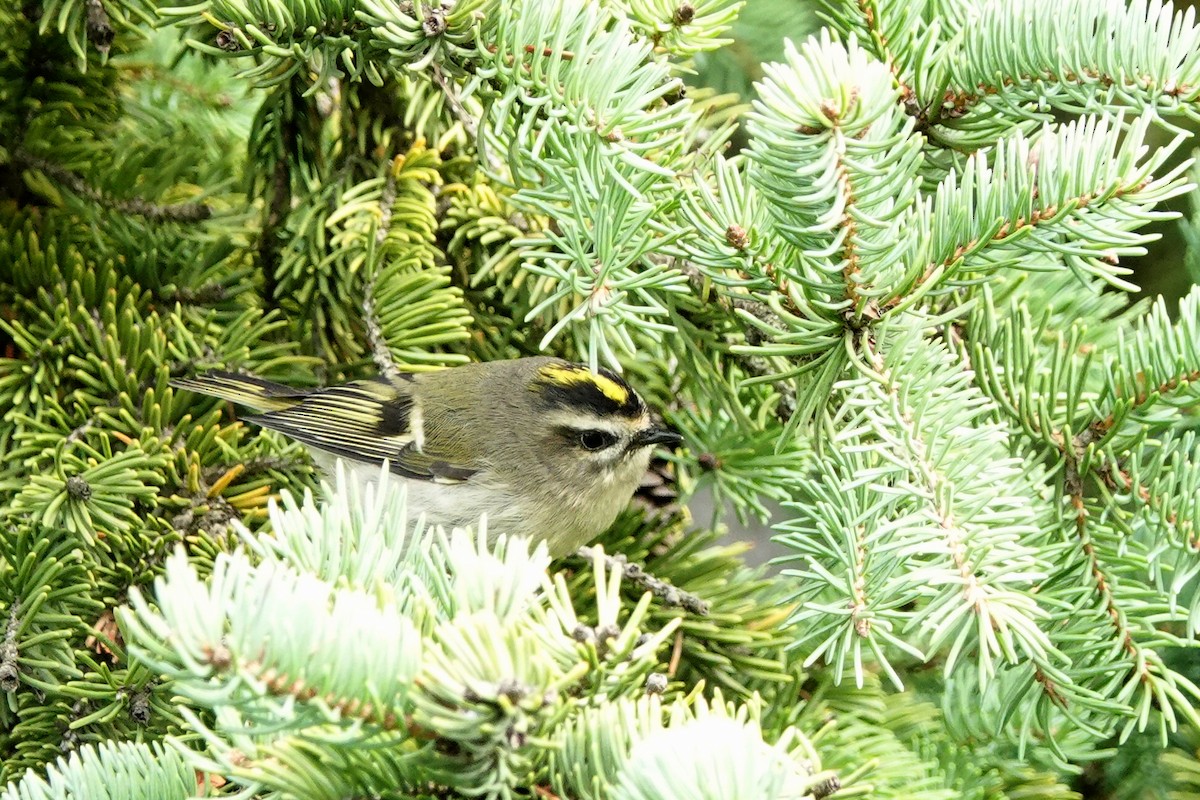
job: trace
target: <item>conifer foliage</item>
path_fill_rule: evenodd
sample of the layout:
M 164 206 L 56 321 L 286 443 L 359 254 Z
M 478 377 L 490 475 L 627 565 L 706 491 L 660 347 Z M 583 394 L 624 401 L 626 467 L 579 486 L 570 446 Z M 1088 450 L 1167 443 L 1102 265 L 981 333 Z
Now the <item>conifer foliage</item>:
M 1185 154 L 1200 108 L 1200 29 L 1193 14 L 1157 0 L 1072 0 L 1058 4 L 977 0 L 831 0 L 816 36 L 791 44 L 745 98 L 684 84 L 729 37 L 742 5 L 734 0 L 197 0 L 28 0 L 0 5 L 0 767 L 1 798 L 551 798 L 591 800 L 822 798 L 837 792 L 882 798 L 1193 797 L 1200 793 L 1200 585 L 1200 288 L 1177 301 L 1136 299 L 1128 267 L 1173 214 L 1165 203 L 1192 191 Z M 304 447 L 237 422 L 228 405 L 171 388 L 171 378 L 222 367 L 303 386 L 542 352 L 622 370 L 686 437 L 682 448 L 595 548 L 555 564 L 523 539 L 427 528 L 399 491 L 362 492 L 339 477 L 320 487 Z M 684 508 L 701 489 L 740 519 L 772 517 L 784 569 L 767 574 Z M 1195 274 L 1196 248 L 1159 266 Z

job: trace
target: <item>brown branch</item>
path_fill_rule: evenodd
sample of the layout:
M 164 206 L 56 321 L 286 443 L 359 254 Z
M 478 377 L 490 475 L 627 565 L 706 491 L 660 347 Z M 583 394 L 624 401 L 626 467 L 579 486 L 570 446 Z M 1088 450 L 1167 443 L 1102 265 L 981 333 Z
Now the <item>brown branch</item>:
M 168 298 L 185 305 L 200 305 L 204 306 L 217 304 L 226 300 L 228 296 L 225 287 L 219 283 L 212 281 L 195 288 L 187 287 L 175 287 L 173 292 L 167 295 Z
M 186 497 L 189 505 L 168 518 L 164 515 L 170 512 L 161 506 L 159 513 L 171 526 L 185 538 L 199 529 L 215 540 L 226 535 L 229 522 L 249 519 L 253 511 L 242 512 L 225 498 L 222 494 L 235 479 L 244 473 L 252 474 L 259 468 L 267 470 L 272 459 L 261 459 L 261 464 L 249 463 L 212 467 L 196 473 L 195 478 L 197 490 Z
M 967 557 L 964 530 L 957 523 L 951 503 L 946 499 L 945 478 L 937 472 L 928 456 L 924 438 L 919 434 L 910 409 L 901 404 L 898 383 L 886 365 L 883 356 L 870 347 L 870 333 L 865 331 L 859 335 L 860 349 L 870 361 L 900 413 L 894 419 L 904 431 L 906 441 L 910 443 L 909 473 L 923 484 L 938 524 L 944 533 L 944 541 L 958 575 L 962 580 L 962 594 L 978 616 L 988 601 L 987 595 L 980 586 L 975 567 Z M 992 627 L 996 627 L 995 617 L 992 617 Z
M 397 170 L 403 162 L 403 156 L 397 155 L 389 168 L 384 188 L 381 193 L 379 205 L 380 211 L 379 220 L 376 232 L 376 245 L 383 245 L 386 241 L 389 231 L 397 194 L 396 184 L 397 180 Z
M 1105 88 L 1120 87 L 1130 89 L 1149 91 L 1176 99 L 1192 93 L 1195 88 L 1188 84 L 1175 84 L 1169 81 L 1160 87 L 1152 75 L 1140 75 L 1118 79 L 1095 68 L 1085 67 L 1078 73 L 1068 71 L 1060 75 L 1047 68 L 1039 74 L 1022 73 L 1015 77 L 1004 77 L 998 85 L 977 84 L 975 92 L 959 91 L 954 94 L 965 108 L 989 96 L 999 94 L 1002 90 L 1016 88 L 1022 83 L 1049 83 L 1062 85 L 1071 84 L 1082 86 L 1096 83 Z
M 916 92 L 903 80 L 898 62 L 890 47 L 887 35 L 881 28 L 876 10 L 876 0 L 857 0 L 857 4 L 864 20 L 865 25 L 876 45 L 877 54 L 887 66 L 892 75 L 894 84 L 900 90 L 902 102 L 907 113 L 917 119 L 918 126 L 923 132 L 933 125 L 928 116 L 927 110 L 918 104 Z
M 417 735 L 407 720 L 390 709 L 377 707 L 369 702 L 364 702 L 356 698 L 346 698 L 330 693 L 321 696 L 320 691 L 300 678 L 294 678 L 258 662 L 251 662 L 239 666 L 239 670 L 243 670 L 252 674 L 263 683 L 268 694 L 275 696 L 292 697 L 305 703 L 319 698 L 327 706 L 345 716 L 378 726 L 386 730 L 405 730 L 411 735 Z M 220 643 L 204 647 L 203 654 L 208 664 L 220 673 L 233 669 L 234 656 L 225 645 Z
M 1101 565 L 1088 529 L 1088 513 L 1085 502 L 1083 476 L 1079 473 L 1075 452 L 1064 452 L 1064 483 L 1069 495 L 1069 500 L 1074 511 L 1074 529 L 1081 548 L 1088 562 L 1088 569 L 1097 593 L 1104 604 L 1104 609 L 1121 641 L 1122 648 L 1129 654 L 1141 676 L 1145 678 L 1149 673 L 1139 656 L 1139 650 L 1130 631 L 1123 622 L 1108 578 Z M 1083 438 L 1081 433 L 1077 440 Z
M 991 245 L 998 244 L 1028 228 L 1034 228 L 1059 214 L 1061 210 L 1059 206 L 1051 206 L 1046 208 L 1032 211 L 1028 219 L 1022 217 L 1011 223 L 1005 222 L 990 239 L 982 243 L 978 240 L 971 240 L 956 247 L 952 254 L 939 262 L 930 262 L 914 284 L 911 291 L 915 291 L 941 269 L 948 267 L 968 254 Z M 1095 193 L 1087 193 L 1069 201 L 1075 211 L 1086 209 L 1095 198 Z M 1139 191 L 1145 186 L 1146 181 L 1133 185 L 1119 188 L 1108 197 L 1118 200 L 1127 194 Z M 885 308 L 892 308 L 900 304 L 907 295 L 901 295 L 884 303 Z
M 556 56 L 566 61 L 572 61 L 575 56 L 573 52 L 565 50 L 557 53 L 549 47 L 544 47 L 539 51 L 534 45 L 525 45 L 523 49 L 526 54 L 539 54 L 544 57 L 549 58 Z M 486 46 L 487 52 L 494 55 L 498 53 L 498 47 L 494 44 L 490 44 Z M 509 53 L 506 64 L 511 66 L 515 59 Z
M 393 379 L 400 375 L 401 371 L 396 364 L 386 340 L 376 309 L 374 295 L 375 281 L 373 277 L 366 286 L 362 307 L 364 316 L 363 321 L 373 360 L 382 375 Z
M 1161 520 L 1179 532 L 1188 548 L 1196 552 L 1200 552 L 1200 531 L 1197 531 L 1190 520 L 1179 520 L 1178 515 L 1172 511 L 1164 510 L 1164 498 L 1153 494 L 1145 485 L 1136 486 L 1130 473 L 1116 464 L 1106 461 L 1098 467 L 1097 475 L 1111 491 L 1136 492 L 1138 499 L 1147 507 L 1158 514 Z
M 785 324 L 766 304 L 750 298 L 716 294 L 714 298 L 719 305 L 728 311 L 739 310 L 747 313 L 771 327 L 782 330 Z M 772 388 L 781 396 L 776 415 L 784 424 L 790 419 L 797 407 L 795 386 L 791 383 L 781 380 L 772 382 Z M 773 370 L 766 358 L 730 353 L 730 357 L 736 360 L 751 376 L 760 377 L 772 374 Z M 695 265 L 685 261 L 676 260 L 674 266 L 687 277 L 690 285 L 699 294 L 705 291 L 705 276 Z M 744 331 L 748 342 L 754 344 L 762 341 L 762 333 L 752 327 L 745 327 Z
M 290 471 L 308 464 L 306 459 L 294 459 L 271 456 L 250 459 L 235 465 L 241 467 L 241 474 L 248 477 L 272 470 L 283 471 Z M 201 480 L 207 484 L 213 483 L 229 472 L 231 466 L 225 465 L 218 465 L 205 468 L 201 473 Z
M 918 108 L 914 95 L 904 94 L 908 87 L 897 81 L 907 111 L 918 119 L 918 129 L 934 138 L 939 139 L 935 127 L 944 120 L 953 120 L 966 115 L 971 108 L 990 96 L 1028 84 L 1034 83 L 1084 86 L 1095 83 L 1106 89 L 1119 85 L 1117 79 L 1094 68 L 1084 68 L 1078 73 L 1068 71 L 1059 76 L 1047 68 L 1040 74 L 1022 73 L 1015 77 L 1004 77 L 997 85 L 977 84 L 972 91 L 964 89 L 947 89 L 944 93 L 941 104 L 930 113 L 928 109 Z M 1188 84 L 1175 84 L 1169 81 L 1161 87 L 1157 86 L 1152 76 L 1141 75 L 1122 79 L 1119 84 L 1124 88 L 1138 89 L 1177 99 L 1192 93 L 1195 88 Z
M 1194 383 L 1200 380 L 1200 370 L 1195 370 L 1172 378 L 1158 385 L 1148 392 L 1143 385 L 1132 399 L 1131 410 L 1147 404 L 1151 395 L 1159 395 L 1174 391 L 1185 383 Z M 1110 413 L 1105 419 L 1095 424 L 1101 426 L 1102 432 L 1107 432 L 1115 423 L 1115 417 Z M 1116 399 L 1120 399 L 1119 394 Z
M 835 775 L 831 776 L 812 786 L 809 791 L 810 795 L 816 800 L 821 800 L 837 792 L 843 787 L 840 778 Z
M 860 524 L 856 531 L 855 561 L 854 565 L 855 577 L 852 588 L 853 598 L 851 610 L 851 615 L 854 622 L 854 629 L 857 635 L 863 638 L 868 638 L 871 631 L 871 619 L 864 614 L 870 607 L 866 591 L 865 579 L 863 575 L 864 567 L 868 554 L 864 541 L 865 529 Z
M 1149 671 L 1130 630 L 1123 622 L 1110 581 L 1103 569 L 1088 528 L 1089 516 L 1085 501 L 1084 476 L 1079 472 L 1078 465 L 1079 458 L 1089 445 L 1101 438 L 1103 433 L 1097 425 L 1092 425 L 1074 437 L 1069 444 L 1061 432 L 1055 432 L 1054 437 L 1060 444 L 1063 456 L 1064 470 L 1064 483 L 1074 515 L 1074 532 L 1087 562 L 1087 571 L 1104 606 L 1105 613 L 1108 617 L 1124 651 L 1130 656 L 1133 666 L 1143 681 L 1149 679 Z M 1052 681 L 1039 670 L 1035 675 L 1045 694 L 1053 701 L 1065 707 L 1066 701 Z
M 206 107 L 218 110 L 225 110 L 234 104 L 234 98 L 225 92 L 213 93 L 198 85 L 180 77 L 159 64 L 151 62 L 133 62 L 125 61 L 123 67 L 131 77 L 167 87 Z
M 1105 418 L 1095 421 L 1075 437 L 1073 444 L 1074 449 L 1072 453 L 1067 453 L 1060 433 L 1055 435 L 1065 455 L 1077 459 L 1089 445 L 1104 438 L 1116 423 L 1115 414 L 1109 413 Z M 1178 389 L 1181 385 L 1194 383 L 1200 380 L 1200 370 L 1195 370 L 1174 377 L 1157 385 L 1151 390 L 1147 391 L 1143 385 L 1132 399 L 1129 410 L 1134 410 L 1147 404 L 1151 396 L 1165 394 Z M 1111 465 L 1106 464 L 1100 469 L 1111 468 Z M 1113 480 L 1111 473 L 1107 480 Z M 1118 393 L 1117 399 L 1121 399 Z
M 898 88 L 904 112 L 914 119 L 917 131 L 936 141 L 942 147 L 969 155 L 970 151 L 943 141 L 936 131 L 936 126 L 944 119 L 955 119 L 964 115 L 968 108 L 965 93 L 948 90 L 944 92 L 940 103 L 922 106 L 915 90 L 904 81 L 898 62 L 890 47 L 887 35 L 880 26 L 875 10 L 877 3 L 873 0 L 857 0 L 868 31 L 876 45 L 877 56 L 887 65 L 892 75 L 894 85 Z
M 564 60 L 569 61 L 573 60 L 575 56 L 573 52 L 564 50 L 556 54 L 550 47 L 544 47 L 540 52 L 542 56 L 548 58 L 557 55 Z M 534 54 L 539 51 L 532 45 L 525 45 L 524 51 L 529 54 Z
M 706 616 L 709 612 L 709 604 L 694 595 L 683 590 L 646 572 L 639 564 L 629 562 L 623 554 L 612 555 L 601 554 L 604 563 L 611 570 L 620 572 L 623 578 L 635 586 L 650 592 L 661 600 L 666 607 L 682 607 L 685 611 L 700 616 Z M 575 555 L 591 562 L 597 552 L 594 548 L 586 546 L 578 549 Z
M 14 161 L 28 168 L 39 170 L 77 194 L 106 208 L 151 219 L 184 222 L 197 222 L 209 219 L 213 209 L 202 203 L 155 204 L 140 198 L 122 199 L 112 197 L 101 190 L 88 184 L 79 174 L 19 148 L 12 153 Z
M 845 287 L 846 298 L 851 301 L 852 307 L 850 314 L 857 307 L 861 297 L 854 279 L 860 272 L 858 250 L 855 242 L 856 224 L 851 210 L 855 202 L 854 188 L 850 178 L 850 169 L 841 152 L 836 152 L 835 173 L 843 203 L 844 211 L 837 227 L 844 232 L 844 239 L 842 255 L 845 265 L 842 270 Z M 844 141 L 844 135 L 841 128 L 839 109 L 832 101 L 824 100 L 821 104 L 821 112 L 832 124 L 831 130 L 839 141 Z M 857 101 L 857 92 L 853 90 L 847 105 L 852 107 Z
M 435 61 L 432 66 L 431 74 L 433 82 L 437 85 L 442 92 L 450 109 L 462 125 L 464 130 L 470 139 L 475 140 L 479 134 L 476 120 L 467 112 L 456 92 L 450 85 L 445 76 L 439 63 Z
M 1043 670 L 1040 666 L 1035 666 L 1034 677 L 1035 682 L 1041 685 L 1043 693 L 1053 702 L 1063 708 L 1069 708 L 1069 702 L 1066 696 L 1059 690 L 1057 686 Z
M 20 671 L 18 663 L 19 651 L 16 642 L 16 634 L 18 626 L 18 621 L 15 602 L 11 608 L 3 642 L 0 645 L 0 690 L 9 693 L 15 692 L 20 684 Z

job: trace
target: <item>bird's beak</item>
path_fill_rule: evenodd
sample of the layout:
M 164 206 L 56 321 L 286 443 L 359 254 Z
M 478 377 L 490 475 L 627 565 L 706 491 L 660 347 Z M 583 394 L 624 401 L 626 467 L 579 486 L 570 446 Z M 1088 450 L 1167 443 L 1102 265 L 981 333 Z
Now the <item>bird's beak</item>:
M 656 445 L 665 445 L 672 449 L 677 447 L 683 442 L 683 437 L 674 431 L 660 427 L 651 427 L 638 433 L 634 439 L 636 446 L 641 447 Z

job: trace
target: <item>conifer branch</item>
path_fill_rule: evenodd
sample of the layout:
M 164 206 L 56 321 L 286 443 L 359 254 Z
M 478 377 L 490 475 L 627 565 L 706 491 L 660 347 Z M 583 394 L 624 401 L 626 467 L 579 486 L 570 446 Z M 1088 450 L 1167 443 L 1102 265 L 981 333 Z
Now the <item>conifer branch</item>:
M 621 573 L 625 579 L 653 594 L 669 607 L 681 607 L 687 612 L 705 617 L 709 612 L 709 604 L 692 594 L 682 590 L 645 572 L 641 566 L 630 562 L 622 555 L 611 556 L 586 546 L 579 549 L 575 555 L 589 561 L 598 556 L 602 558 L 610 570 Z
M 14 160 L 28 168 L 39 170 L 70 189 L 77 194 L 106 208 L 159 221 L 172 221 L 188 223 L 199 222 L 209 219 L 213 213 L 211 207 L 202 203 L 157 204 L 138 198 L 129 199 L 112 197 L 104 191 L 90 185 L 78 174 L 18 147 L 13 154 Z
M 822 106 L 821 111 L 829 119 L 832 138 L 831 146 L 835 154 L 833 167 L 841 197 L 840 202 L 843 211 L 837 226 L 838 232 L 837 236 L 842 242 L 842 274 L 845 285 L 845 295 L 855 316 L 859 315 L 860 295 L 857 283 L 861 273 L 858 261 L 856 238 L 858 234 L 853 211 L 856 200 L 855 190 L 845 158 L 844 134 L 839 123 L 840 111 L 833 103 Z M 847 111 L 851 111 L 858 98 L 853 92 L 847 102 Z
M 185 800 L 206 775 L 227 794 L 339 799 L 387 794 L 601 800 L 821 797 L 841 786 L 882 799 L 996 793 L 1067 800 L 1079 767 L 1117 794 L 1195 772 L 1162 749 L 1191 747 L 1200 730 L 1199 691 L 1182 668 L 1200 630 L 1200 458 L 1193 418 L 1200 405 L 1200 291 L 1174 309 L 1131 301 L 1129 271 L 1190 181 L 1155 130 L 1200 117 L 1200 25 L 1159 0 L 1011 1 L 837 0 L 826 5 L 831 26 L 765 67 L 735 153 L 733 99 L 680 88 L 686 58 L 724 42 L 739 0 L 434 0 L 205 0 L 159 11 L 179 26 L 121 40 L 137 61 L 102 57 L 113 32 L 151 24 L 151 0 L 43 0 L 0 17 L 14 85 L 0 96 L 10 160 L 0 196 L 0 600 L 9 600 L 0 652 L 4 796 L 59 800 L 97 785 L 129 788 L 130 800 Z M 293 385 L 542 352 L 624 367 L 630 382 L 687 440 L 657 474 L 671 508 L 703 487 L 721 511 L 772 519 L 787 570 L 771 575 L 745 566 L 739 548 L 673 514 L 628 513 L 561 573 L 541 550 L 494 531 L 429 531 L 394 492 L 338 485 L 302 501 L 312 470 L 300 447 L 232 425 L 226 408 L 167 385 L 185 367 L 238 369 Z M 118 197 L 164 197 L 195 186 L 197 209 Z M 220 207 L 231 225 L 177 224 Z M 172 737 L 180 747 L 89 744 Z M 1096 756 L 1115 734 L 1124 744 L 1112 760 Z M 245 103 L 235 85 L 270 89 Z
M 1063 214 L 1059 206 L 1053 205 L 1046 208 L 1032 210 L 1027 218 L 1023 216 L 1011 222 L 1005 222 L 985 240 L 974 239 L 957 244 L 951 253 L 938 262 L 929 262 L 911 288 L 912 293 L 921 290 L 926 282 L 935 277 L 941 277 L 945 271 L 961 263 L 967 257 L 994 246 L 1003 246 L 1008 240 L 1019 237 L 1023 238 L 1041 226 L 1062 224 Z M 1071 215 L 1084 215 L 1095 198 L 1094 193 L 1087 192 L 1064 199 L 1063 208 L 1069 208 Z M 1109 200 L 1119 200 L 1127 194 L 1137 193 L 1145 187 L 1146 181 L 1133 185 L 1116 187 L 1106 193 Z M 897 296 L 888 302 L 888 306 L 898 306 L 905 297 Z M 1116 256 L 1109 256 L 1108 261 L 1115 267 L 1118 262 Z
M 1176 509 L 1177 499 L 1170 495 L 1152 492 L 1150 488 L 1135 481 L 1131 473 L 1119 464 L 1106 459 L 1097 468 L 1097 476 L 1110 490 L 1134 493 L 1142 505 L 1155 512 L 1163 523 L 1175 529 L 1185 546 L 1196 553 L 1200 553 L 1200 532 L 1197 528 L 1195 520 L 1180 517 Z
M 714 299 L 726 309 L 744 312 L 770 328 L 783 329 L 784 323 L 765 303 L 731 292 L 714 292 Z M 792 382 L 777 380 L 770 383 L 780 397 L 776 415 L 784 423 L 789 421 L 796 410 L 796 389 Z M 686 276 L 695 294 L 699 297 L 704 297 L 710 292 L 706 276 L 696 265 L 688 261 L 676 259 L 670 263 Z M 776 374 L 777 369 L 764 358 L 732 352 L 731 356 L 753 377 L 766 377 Z M 747 343 L 753 346 L 762 343 L 762 332 L 756 327 L 744 327 Z
M 1141 650 L 1135 641 L 1132 633 L 1125 623 L 1126 613 L 1119 608 L 1111 587 L 1112 580 L 1105 572 L 1089 531 L 1089 517 L 1084 490 L 1084 478 L 1080 475 L 1074 456 L 1067 456 L 1064 460 L 1064 473 L 1063 482 L 1073 514 L 1073 527 L 1078 545 L 1085 558 L 1085 567 L 1093 587 L 1093 591 L 1100 601 L 1122 648 L 1129 657 L 1132 668 L 1142 682 L 1150 682 L 1153 677 Z
M 911 449 L 912 474 L 918 481 L 923 496 L 929 498 L 934 520 L 944 533 L 946 549 L 962 582 L 963 599 L 982 617 L 989 617 L 985 609 L 987 599 L 980 586 L 965 549 L 964 534 L 955 521 L 953 510 L 947 506 L 947 481 L 928 457 L 927 445 L 913 422 L 914 410 L 905 405 L 900 393 L 896 378 L 874 346 L 871 334 L 859 332 L 858 343 L 896 408 L 896 420 L 903 439 L 908 442 Z
M 263 285 L 263 294 L 268 299 L 276 297 L 278 290 L 279 253 L 280 245 L 278 239 L 291 207 L 292 196 L 291 185 L 291 170 L 287 154 L 280 154 L 276 158 L 264 207 L 264 218 L 259 236 L 258 258 L 262 267 Z M 294 132 L 295 128 L 290 121 L 284 123 L 284 132 Z M 285 142 L 289 138 L 285 134 Z
M 888 398 L 888 414 L 892 422 L 887 438 L 903 444 L 904 452 L 896 454 L 903 462 L 920 498 L 928 505 L 928 514 L 942 537 L 941 548 L 951 561 L 963 603 L 978 619 L 977 646 L 982 670 L 991 671 L 990 662 L 993 657 L 1004 655 L 1007 648 L 1000 640 L 1008 634 L 1003 628 L 1013 623 L 1013 614 L 1022 604 L 1001 597 L 971 558 L 971 550 L 979 550 L 979 544 L 971 541 L 973 535 L 961 527 L 953 505 L 956 497 L 961 501 L 963 493 L 930 456 L 931 448 L 942 449 L 916 421 L 922 416 L 919 410 L 909 405 L 910 389 L 901 387 L 901 383 L 878 348 L 871 331 L 859 331 L 857 343 Z M 1038 632 L 1033 635 L 1032 649 L 1038 649 L 1042 635 Z M 1027 614 L 1032 610 L 1027 606 L 1018 612 Z M 1013 604 L 1011 609 L 1004 609 L 1005 604 Z
M 0 690 L 10 693 L 17 691 L 20 678 L 20 671 L 18 663 L 19 653 L 16 641 L 16 636 L 18 623 L 17 610 L 15 604 L 10 609 L 3 641 L 0 645 Z
M 954 76 L 963 94 L 961 103 L 968 106 L 992 98 L 1011 105 L 1013 96 L 1022 97 L 1033 89 L 1048 97 L 1058 95 L 1073 103 L 1106 104 L 1117 98 L 1147 102 L 1165 113 L 1182 113 L 1194 117 L 1200 88 L 1182 79 L 1192 74 L 1196 59 L 1195 44 L 1200 38 L 1194 19 L 1158 0 L 1128 6 L 1119 0 L 1072 0 L 1059 9 L 1061 14 L 1048 15 L 1032 0 L 1023 0 L 1010 10 L 1016 16 L 1030 20 L 1035 27 L 1028 37 L 1036 44 L 1003 69 L 993 70 L 995 50 L 989 45 L 997 30 L 973 20 L 964 20 L 963 57 L 955 64 Z M 1150 44 L 1158 57 L 1135 68 L 1127 59 Z M 1075 89 L 1046 93 L 1045 86 Z
M 401 373 L 387 345 L 376 310 L 374 296 L 374 278 L 364 286 L 364 297 L 362 306 L 363 314 L 363 321 L 372 358 L 380 374 L 393 379 Z
M 435 62 L 431 68 L 432 79 L 441 91 L 448 105 L 455 117 L 459 121 L 467 135 L 472 141 L 478 138 L 478 123 L 467 111 L 458 94 L 458 90 L 451 86 L 444 73 L 440 64 Z
M 922 106 L 915 90 L 905 82 L 904 68 L 901 64 L 889 41 L 889 32 L 883 29 L 880 0 L 854 0 L 863 25 L 878 57 L 888 66 L 900 94 L 900 99 L 906 111 L 917 120 L 916 129 L 925 133 L 935 124 L 935 120 L 930 118 L 928 109 Z M 934 113 L 938 110 L 935 106 Z

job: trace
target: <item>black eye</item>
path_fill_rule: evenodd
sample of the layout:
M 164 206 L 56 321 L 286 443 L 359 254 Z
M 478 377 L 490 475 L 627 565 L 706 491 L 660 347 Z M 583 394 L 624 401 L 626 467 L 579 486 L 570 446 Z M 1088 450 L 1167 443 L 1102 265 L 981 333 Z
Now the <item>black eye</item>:
M 596 451 L 608 448 L 617 442 L 617 436 L 609 432 L 600 430 L 587 430 L 579 432 L 578 441 L 580 446 L 589 451 Z

